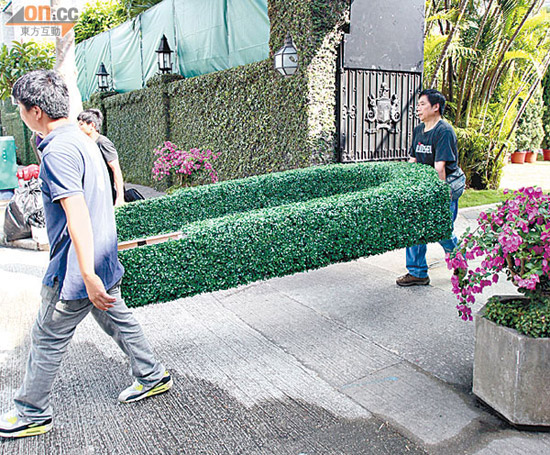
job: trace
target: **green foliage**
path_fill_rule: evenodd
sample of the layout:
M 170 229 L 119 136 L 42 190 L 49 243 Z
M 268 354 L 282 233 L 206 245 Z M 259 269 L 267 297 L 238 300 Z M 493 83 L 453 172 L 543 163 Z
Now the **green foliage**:
M 497 188 L 499 182 L 506 149 L 515 148 L 514 133 L 523 109 L 522 99 L 527 103 L 548 67 L 548 54 L 550 50 L 550 36 L 547 32 L 550 22 L 548 11 L 538 11 L 540 4 L 538 0 L 478 3 L 464 0 L 426 3 L 425 80 L 435 88 L 439 88 L 447 98 L 449 107 L 449 118 L 455 127 L 462 129 L 466 147 L 461 153 L 465 161 L 460 163 L 468 177 L 468 184 L 480 188 Z M 458 11 L 465 11 L 462 16 Z
M 29 142 L 32 134 L 31 132 L 24 124 L 21 120 L 18 112 L 9 112 L 4 106 L 1 111 L 2 125 L 6 135 L 14 137 L 16 148 L 17 164 L 25 165 L 37 163 L 37 160 Z
M 478 206 L 492 204 L 504 201 L 512 197 L 511 192 L 505 195 L 502 190 L 482 190 L 466 189 L 462 196 L 460 197 L 459 202 L 459 208 L 475 207 Z
M 271 61 L 265 61 L 229 70 L 177 82 L 171 85 L 169 90 L 170 108 L 170 129 L 172 141 L 179 144 L 184 148 L 196 147 L 221 153 L 216 165 L 220 180 L 284 170 L 332 161 L 333 151 L 320 159 L 314 159 L 308 145 L 307 112 L 307 82 L 303 77 L 283 78 L 274 73 Z
M 183 189 L 170 196 L 142 201 L 124 206 L 117 210 L 117 225 L 119 240 L 127 240 L 176 231 L 186 224 L 205 219 L 221 217 L 229 214 L 304 201 L 318 197 L 327 197 L 342 193 L 352 192 L 379 185 L 390 178 L 390 172 L 396 165 L 380 164 L 375 166 L 355 165 L 339 165 L 319 166 L 228 181 L 218 184 L 189 189 Z
M 129 18 L 133 18 L 138 15 L 155 5 L 163 0 L 121 0 L 122 3 L 128 17 Z
M 514 329 L 523 334 L 529 336 L 536 338 L 546 338 L 550 337 L 550 301 L 534 302 L 528 299 L 520 298 L 513 300 L 502 300 L 497 296 L 493 296 L 488 301 L 485 307 L 485 312 L 484 317 L 500 325 Z
M 14 83 L 23 75 L 30 71 L 41 69 L 52 69 L 55 60 L 53 44 L 46 44 L 39 44 L 33 41 L 22 43 L 13 40 L 11 49 L 4 43 L 0 49 L 0 100 L 6 100 L 11 94 L 11 90 Z
M 178 81 L 165 77 L 156 77 L 149 81 L 145 89 L 113 97 L 94 105 L 105 112 L 107 120 L 106 133 L 116 145 L 126 180 L 166 189 L 152 180 L 153 149 L 167 139 L 186 149 L 195 147 L 203 150 L 208 149 L 221 154 L 215 165 L 220 179 L 225 180 L 334 162 L 336 145 L 336 124 L 334 114 L 336 99 L 336 61 L 338 44 L 349 9 L 348 1 L 269 0 L 268 7 L 271 26 L 270 42 L 271 54 L 282 46 L 287 32 L 291 33 L 300 54 L 300 67 L 296 75 L 286 79 L 274 71 L 272 59 L 223 71 Z
M 162 230 L 180 229 L 183 233 L 183 239 L 122 251 L 118 254 L 126 270 L 122 294 L 131 307 L 229 288 L 259 280 L 313 269 L 407 246 L 439 240 L 450 236 L 449 188 L 437 176 L 434 170 L 426 166 L 397 163 L 369 163 L 365 164 L 324 166 L 182 190 L 173 196 L 131 204 L 117 210 L 117 220 L 122 231 L 131 237 L 141 230 L 133 220 L 140 219 L 151 229 L 149 235 Z M 124 222 L 133 222 L 133 226 L 123 226 Z
M 543 89 L 542 97 L 543 99 L 544 113 L 542 118 L 543 126 L 545 134 L 541 146 L 545 149 L 550 149 L 550 71 L 547 71 L 542 83 Z
M 543 120 L 542 118 L 544 111 L 542 88 L 535 91 L 533 96 L 529 102 L 523 114 L 519 120 L 516 135 L 516 148 L 521 151 L 536 151 L 540 148 L 544 135 Z
M 74 27 L 76 44 L 98 34 L 113 28 L 125 22 L 128 18 L 126 10 L 122 4 L 116 0 L 96 0 L 95 2 L 86 4 L 79 17 Z

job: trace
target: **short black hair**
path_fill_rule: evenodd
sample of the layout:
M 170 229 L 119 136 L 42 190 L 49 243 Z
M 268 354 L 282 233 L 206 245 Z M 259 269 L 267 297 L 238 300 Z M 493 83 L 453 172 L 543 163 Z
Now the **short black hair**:
M 100 110 L 94 108 L 90 108 L 83 111 L 77 116 L 77 121 L 82 121 L 88 124 L 94 122 L 96 131 L 99 132 L 101 128 L 103 121 L 103 116 Z
M 419 94 L 419 98 L 425 95 L 428 99 L 431 105 L 439 104 L 439 112 L 442 117 L 445 111 L 445 107 L 446 99 L 442 93 L 435 89 L 425 89 Z
M 69 96 L 67 86 L 59 73 L 51 70 L 37 70 L 25 74 L 16 81 L 12 89 L 12 95 L 14 99 L 22 104 L 28 110 L 35 106 L 39 107 L 49 118 L 54 119 L 67 118 L 69 114 Z

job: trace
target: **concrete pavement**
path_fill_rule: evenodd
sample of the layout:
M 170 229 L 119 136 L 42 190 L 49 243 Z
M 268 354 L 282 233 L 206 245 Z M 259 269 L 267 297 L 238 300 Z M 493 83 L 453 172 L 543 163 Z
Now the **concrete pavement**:
M 405 271 L 403 250 L 228 290 L 134 309 L 158 356 L 172 372 L 176 384 L 167 394 L 130 405 L 117 404 L 117 394 L 132 381 L 125 357 L 90 317 L 79 326 L 63 363 L 51 397 L 55 412 L 54 429 L 46 435 L 20 440 L 0 440 L 0 454 L 172 454 L 329 455 L 336 454 L 533 455 L 550 453 L 550 434 L 515 430 L 477 402 L 471 391 L 473 352 L 473 324 L 458 319 L 442 249 L 437 245 L 428 246 L 431 286 L 399 289 L 394 279 Z M 39 303 L 40 278 L 47 263 L 47 252 L 0 248 L 0 413 L 11 409 L 11 400 L 22 379 L 29 343 L 28 333 Z M 456 225 L 458 234 L 474 224 L 480 208 L 461 210 Z M 516 292 L 503 281 L 486 294 Z
M 458 319 L 441 248 L 430 244 L 428 252 L 432 285 L 418 288 L 398 288 L 394 279 L 404 271 L 404 250 L 228 290 L 135 309 L 136 314 L 160 358 L 172 372 L 176 382 L 170 393 L 132 405 L 117 404 L 117 393 L 131 381 L 126 360 L 113 342 L 89 318 L 78 328 L 55 385 L 52 398 L 56 413 L 54 430 L 47 435 L 21 440 L 1 440 L 1 454 L 347 454 L 530 454 L 550 454 L 550 434 L 516 431 L 478 403 L 471 393 L 473 325 Z M 39 300 L 40 277 L 47 262 L 46 252 L 1 248 L 0 257 L 0 411 L 10 409 L 12 396 L 21 381 L 28 347 L 28 334 Z M 456 230 L 472 225 L 479 209 L 460 211 Z M 501 287 L 492 292 L 515 292 Z

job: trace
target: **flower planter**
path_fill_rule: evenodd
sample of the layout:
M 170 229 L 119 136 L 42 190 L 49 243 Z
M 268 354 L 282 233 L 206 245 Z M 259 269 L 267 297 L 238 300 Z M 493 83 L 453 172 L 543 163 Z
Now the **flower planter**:
M 525 163 L 535 163 L 537 159 L 537 152 L 527 151 L 525 155 Z
M 515 164 L 523 164 L 525 160 L 525 158 L 526 152 L 524 152 L 516 151 L 511 154 L 511 162 Z
M 550 380 L 550 338 L 533 338 L 520 334 L 516 330 L 499 325 L 483 317 L 485 306 L 475 316 L 475 344 L 473 382 L 473 393 L 480 399 L 511 423 L 518 426 L 550 426 L 550 388 L 548 384 Z
M 544 161 L 550 161 L 550 149 L 543 149 L 543 157 Z

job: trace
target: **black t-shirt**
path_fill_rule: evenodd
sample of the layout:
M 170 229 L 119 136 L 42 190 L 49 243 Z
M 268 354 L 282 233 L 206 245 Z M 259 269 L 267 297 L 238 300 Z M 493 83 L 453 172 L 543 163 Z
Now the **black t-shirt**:
M 116 198 L 116 187 L 114 181 L 114 175 L 112 170 L 108 163 L 118 159 L 118 154 L 113 143 L 106 137 L 100 134 L 96 141 L 96 142 L 101 152 L 107 168 L 111 184 L 113 203 L 115 202 Z
M 413 144 L 409 152 L 410 156 L 416 159 L 418 163 L 426 164 L 434 167 L 434 163 L 438 161 L 445 161 L 446 176 L 458 168 L 457 162 L 458 158 L 457 139 L 456 135 L 451 125 L 442 119 L 431 129 L 425 133 L 424 129 L 425 125 L 422 123 L 415 128 L 413 134 Z

